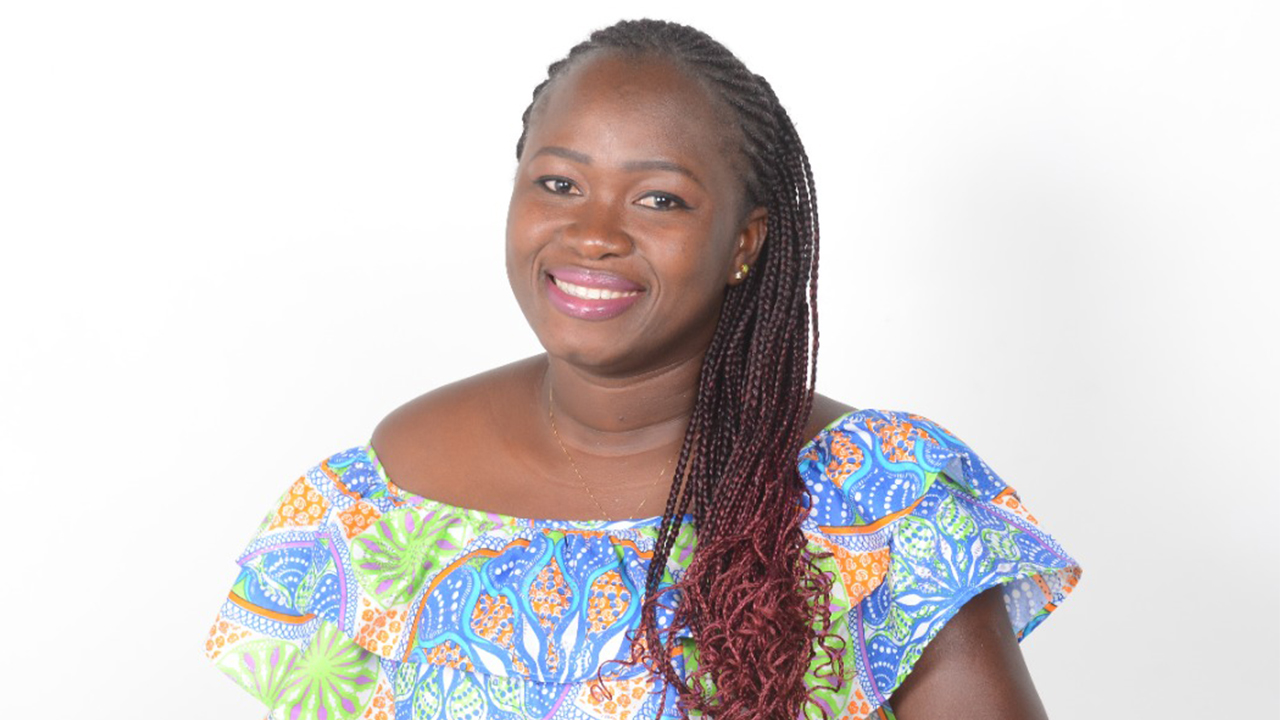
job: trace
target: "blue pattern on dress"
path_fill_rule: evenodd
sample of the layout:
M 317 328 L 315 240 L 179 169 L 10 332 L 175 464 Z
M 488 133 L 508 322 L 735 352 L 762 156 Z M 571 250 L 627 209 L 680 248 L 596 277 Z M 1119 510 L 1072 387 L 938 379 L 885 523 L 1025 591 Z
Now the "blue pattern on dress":
M 446 505 L 410 494 L 392 484 L 368 445 L 337 453 L 291 486 L 241 557 L 242 572 L 224 606 L 206 648 L 219 667 L 282 716 L 356 718 L 379 709 L 398 720 L 484 716 L 519 718 L 655 717 L 662 694 L 668 695 L 666 714 L 675 714 L 674 690 L 649 681 L 641 667 L 606 662 L 627 659 L 660 518 L 606 522 L 524 519 Z M 799 451 L 799 470 L 810 492 L 803 529 L 816 552 L 832 553 L 836 630 L 846 638 L 848 678 L 839 690 L 818 692 L 814 699 L 850 718 L 864 717 L 889 700 L 931 638 L 968 599 L 990 587 L 1002 585 L 1011 623 L 1021 638 L 1070 593 L 1080 569 L 1025 511 L 1016 495 L 969 447 L 936 423 L 908 413 L 862 410 L 840 418 Z M 324 665 L 305 661 L 322 652 L 362 669 L 338 683 L 310 682 Z M 671 582 L 687 568 L 695 543 L 691 517 L 667 565 Z M 693 668 L 697 644 L 685 634 L 676 666 Z

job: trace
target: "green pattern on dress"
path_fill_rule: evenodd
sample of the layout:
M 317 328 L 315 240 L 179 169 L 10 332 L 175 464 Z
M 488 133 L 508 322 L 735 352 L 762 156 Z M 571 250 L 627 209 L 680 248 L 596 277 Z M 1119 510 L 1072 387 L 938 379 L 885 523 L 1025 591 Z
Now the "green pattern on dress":
M 930 558 L 935 554 L 936 532 L 932 523 L 927 520 L 913 516 L 906 516 L 899 521 L 898 530 L 894 537 L 894 549 L 896 553 L 895 559 L 909 559 L 916 562 Z
M 948 497 L 940 503 L 936 516 L 939 527 L 957 542 L 967 541 L 976 532 L 977 527 L 970 514 L 961 510 L 953 497 Z
M 436 677 L 444 671 L 438 666 L 425 666 L 425 671 L 419 676 L 412 704 L 413 720 L 433 720 L 438 717 L 445 701 L 440 692 L 444 686 Z M 404 668 L 413 668 L 412 672 L 417 672 L 417 665 L 406 663 Z
M 288 683 L 301 651 L 289 644 L 272 639 L 264 639 L 242 643 L 218 659 L 217 667 L 269 708 L 274 708 Z
M 411 697 L 418 680 L 418 665 L 409 663 L 402 663 L 396 672 L 393 682 L 393 695 L 396 700 L 400 701 Z
M 307 718 L 327 717 L 331 720 L 354 720 L 359 717 L 372 695 L 379 672 L 379 658 L 361 647 L 331 623 L 321 622 L 317 632 L 287 678 L 287 685 L 275 708 L 284 710 L 285 717 L 297 716 Z
M 490 698 L 495 707 L 503 711 L 518 714 L 522 713 L 525 706 L 525 699 L 524 694 L 525 682 L 518 678 L 499 676 L 494 675 L 488 678 L 487 686 Z
M 486 709 L 485 694 L 477 679 L 480 676 L 470 673 L 459 673 L 455 684 L 449 695 L 446 708 L 446 719 L 451 720 L 479 720 L 486 716 Z
M 454 515 L 440 517 L 433 514 L 424 515 L 411 507 L 387 513 L 364 532 L 354 538 L 351 546 L 356 578 L 362 587 L 384 607 L 388 608 L 408 603 L 421 588 L 427 576 L 441 567 L 462 548 L 465 540 L 465 525 L 462 518 Z

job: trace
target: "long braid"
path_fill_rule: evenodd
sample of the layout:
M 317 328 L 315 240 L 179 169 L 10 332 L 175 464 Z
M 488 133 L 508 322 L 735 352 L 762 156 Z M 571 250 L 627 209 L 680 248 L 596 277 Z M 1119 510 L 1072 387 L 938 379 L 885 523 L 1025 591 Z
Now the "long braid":
M 808 497 L 796 461 L 812 407 L 818 342 L 816 301 L 818 225 L 812 170 L 797 132 L 766 80 L 752 73 L 724 47 L 699 30 L 672 23 L 642 20 L 623 22 L 596 32 L 551 66 L 524 113 L 516 158 L 522 154 L 532 114 L 547 85 L 584 56 L 603 50 L 650 54 L 670 59 L 706 85 L 730 112 L 739 138 L 746 209 L 763 205 L 767 211 L 766 241 L 747 280 L 728 289 L 716 329 L 704 359 L 689 425 L 675 466 L 673 487 L 664 511 L 649 569 L 633 659 L 678 690 L 680 709 L 724 720 L 796 719 L 813 690 L 804 679 L 815 659 L 830 688 L 844 675 L 840 644 L 830 627 L 831 576 L 817 565 L 826 556 L 809 550 L 800 527 Z M 684 516 L 693 503 L 697 544 L 690 566 L 674 585 L 663 586 L 664 573 Z M 679 629 L 688 629 L 696 640 L 699 666 L 686 680 L 670 662 Z M 669 624 L 659 627 L 659 606 L 672 608 Z

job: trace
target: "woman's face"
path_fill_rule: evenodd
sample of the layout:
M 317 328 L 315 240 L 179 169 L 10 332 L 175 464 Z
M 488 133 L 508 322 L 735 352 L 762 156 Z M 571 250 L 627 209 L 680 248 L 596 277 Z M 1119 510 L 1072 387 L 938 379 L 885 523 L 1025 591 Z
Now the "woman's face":
M 743 208 L 743 188 L 733 164 L 738 138 L 705 90 L 668 60 L 604 53 L 580 62 L 550 84 L 533 111 L 510 202 L 507 229 L 507 270 L 512 289 L 530 325 L 551 355 L 605 374 L 635 373 L 701 357 L 711 340 L 726 290 L 740 264 L 753 260 L 764 238 L 764 210 Z

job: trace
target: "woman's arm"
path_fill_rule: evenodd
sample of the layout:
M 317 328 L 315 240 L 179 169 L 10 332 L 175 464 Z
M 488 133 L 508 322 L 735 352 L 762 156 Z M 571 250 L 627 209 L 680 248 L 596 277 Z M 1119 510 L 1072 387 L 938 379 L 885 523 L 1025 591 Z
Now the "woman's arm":
M 917 663 L 894 694 L 890 703 L 898 720 L 974 719 L 991 720 L 1045 720 L 1047 716 L 1023 659 L 1003 602 L 1001 589 L 997 587 L 983 592 L 966 603 L 926 647 Z

